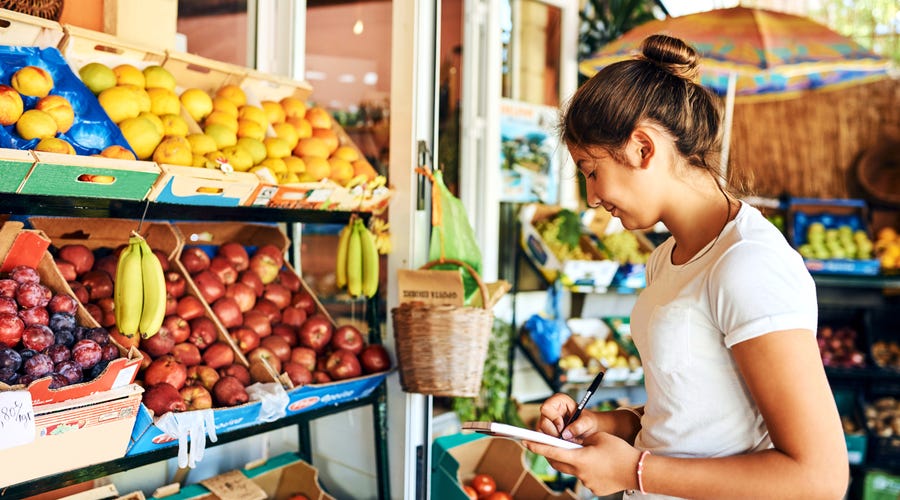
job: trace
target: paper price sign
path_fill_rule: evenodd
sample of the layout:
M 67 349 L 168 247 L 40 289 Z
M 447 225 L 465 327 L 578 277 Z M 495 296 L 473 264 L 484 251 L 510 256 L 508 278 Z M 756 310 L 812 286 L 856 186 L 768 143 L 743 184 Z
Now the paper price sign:
M 0 449 L 6 449 L 30 443 L 35 440 L 35 418 L 31 395 L 29 391 L 2 391 L 0 395 Z

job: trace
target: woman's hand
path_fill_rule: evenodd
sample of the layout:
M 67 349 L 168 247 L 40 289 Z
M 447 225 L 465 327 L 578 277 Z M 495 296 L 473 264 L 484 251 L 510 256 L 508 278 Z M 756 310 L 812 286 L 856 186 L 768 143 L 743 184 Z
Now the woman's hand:
M 552 467 L 560 472 L 574 476 L 595 495 L 604 496 L 627 489 L 636 489 L 636 465 L 641 453 L 622 439 L 605 432 L 592 432 L 580 441 L 583 447 L 578 449 L 568 449 L 527 441 L 522 442 L 530 451 L 545 456 Z M 583 412 L 579 422 L 587 415 L 595 412 Z M 578 437 L 572 441 L 579 442 Z M 575 427 L 576 421 L 570 427 Z

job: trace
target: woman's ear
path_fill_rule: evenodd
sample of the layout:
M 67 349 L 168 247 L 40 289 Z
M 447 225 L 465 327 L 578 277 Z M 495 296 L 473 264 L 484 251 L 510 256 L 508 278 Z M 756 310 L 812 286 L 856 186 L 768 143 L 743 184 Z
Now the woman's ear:
M 645 168 L 649 165 L 649 161 L 655 155 L 656 151 L 654 138 L 650 131 L 643 127 L 638 126 L 631 134 L 628 154 L 635 160 L 633 164 Z

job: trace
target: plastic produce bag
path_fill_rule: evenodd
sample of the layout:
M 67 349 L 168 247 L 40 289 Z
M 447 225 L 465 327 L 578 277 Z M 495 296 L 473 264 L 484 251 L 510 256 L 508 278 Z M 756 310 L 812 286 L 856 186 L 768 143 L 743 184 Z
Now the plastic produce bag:
M 169 412 L 161 416 L 154 424 L 169 436 L 177 437 L 179 449 L 178 454 L 178 464 L 180 468 L 188 467 L 195 468 L 197 463 L 202 460 L 205 452 L 206 436 L 213 442 L 217 441 L 217 436 L 215 430 L 214 414 L 212 409 L 205 409 L 186 412 Z
M 432 229 L 429 253 L 429 260 L 433 261 L 437 260 L 450 259 L 460 260 L 468 264 L 480 275 L 481 271 L 482 255 L 476 241 L 475 235 L 462 202 L 451 193 L 444 184 L 441 171 L 430 173 L 420 169 L 420 173 L 429 177 L 433 184 L 432 189 Z M 468 273 L 462 273 L 465 295 L 467 303 L 478 290 L 477 281 Z M 440 264 L 431 269 L 455 270 L 460 268 L 452 264 Z
M 556 280 L 547 291 L 547 301 L 544 312 L 532 315 L 525 323 L 525 327 L 537 347 L 544 362 L 552 365 L 557 363 L 561 355 L 561 348 L 570 335 L 570 331 L 561 313 L 559 304 L 562 287 L 561 281 Z
M 259 420 L 267 422 L 277 420 L 285 416 L 287 407 L 291 400 L 280 383 L 255 383 L 247 387 L 247 391 L 251 401 L 261 401 L 261 406 Z

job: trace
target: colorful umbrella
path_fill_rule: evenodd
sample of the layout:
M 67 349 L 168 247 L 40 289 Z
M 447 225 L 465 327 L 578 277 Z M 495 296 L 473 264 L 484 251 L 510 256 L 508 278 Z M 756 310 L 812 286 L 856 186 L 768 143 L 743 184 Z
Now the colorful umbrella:
M 856 83 L 886 77 L 890 61 L 875 54 L 852 40 L 808 18 L 774 11 L 743 7 L 734 7 L 648 22 L 631 30 L 603 47 L 591 58 L 580 63 L 580 72 L 589 77 L 606 65 L 632 56 L 638 51 L 641 41 L 651 34 L 662 33 L 681 38 L 691 43 L 702 55 L 700 70 L 702 84 L 723 95 L 727 94 L 729 77 L 736 76 L 735 97 L 756 96 L 829 87 L 850 82 Z

